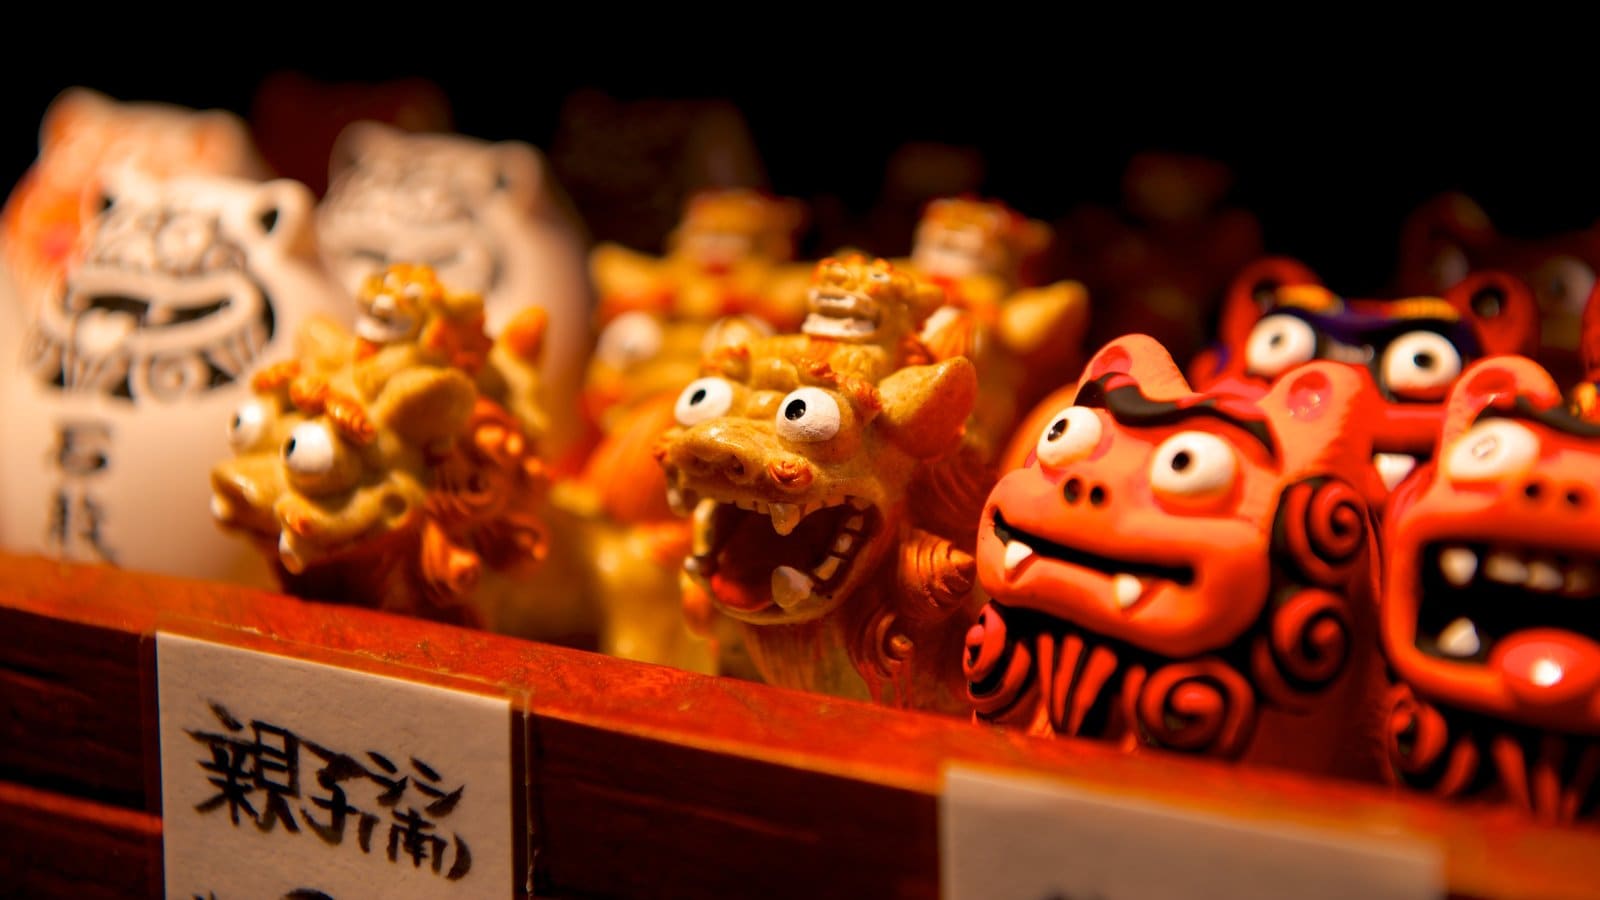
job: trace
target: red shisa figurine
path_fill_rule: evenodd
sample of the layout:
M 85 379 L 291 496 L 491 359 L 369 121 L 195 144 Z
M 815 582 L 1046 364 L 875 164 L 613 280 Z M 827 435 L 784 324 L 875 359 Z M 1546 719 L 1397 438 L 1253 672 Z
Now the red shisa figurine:
M 1391 693 L 1385 741 L 1396 780 L 1445 796 L 1477 794 L 1499 796 L 1545 820 L 1568 821 L 1591 814 L 1600 766 L 1600 634 L 1594 606 L 1600 587 L 1600 497 L 1594 473 L 1600 470 L 1600 426 L 1567 413 L 1556 384 L 1539 365 L 1520 356 L 1482 360 L 1467 370 L 1450 393 L 1437 459 L 1394 493 L 1387 511 L 1381 621 L 1383 647 L 1398 682 Z
M 1090 361 L 1076 399 L 1037 434 L 1027 466 L 1001 476 L 979 524 L 978 569 L 983 589 L 993 598 L 967 636 L 965 670 L 977 719 L 1018 726 L 1036 734 L 1100 738 L 1133 750 L 1139 744 L 1354 777 L 1378 777 L 1381 760 L 1375 738 L 1383 686 L 1375 632 L 1376 546 L 1366 498 L 1374 491 L 1368 423 L 1379 400 L 1365 371 L 1319 361 L 1294 369 L 1260 397 L 1191 390 L 1164 349 L 1147 335 L 1130 335 L 1109 344 Z
M 1531 352 L 1538 337 L 1537 312 L 1529 289 L 1513 276 L 1491 271 L 1470 274 L 1441 295 L 1389 300 L 1346 299 L 1331 293 L 1304 265 L 1284 258 L 1268 258 L 1246 267 L 1229 289 L 1219 329 L 1218 346 L 1196 357 L 1189 368 L 1190 381 L 1201 389 L 1226 385 L 1242 391 L 1263 391 L 1280 375 L 1311 359 L 1330 359 L 1367 368 L 1385 401 L 1378 412 L 1384 424 L 1375 434 L 1376 462 L 1389 488 L 1399 483 L 1420 459 L 1430 456 L 1443 411 L 1443 398 L 1465 365 L 1476 359 L 1495 354 Z
M 1453 191 L 1434 198 L 1415 211 L 1403 225 L 1397 289 L 1405 295 L 1434 294 L 1448 289 L 1471 273 L 1488 267 L 1508 272 L 1526 281 L 1533 293 L 1541 320 L 1536 358 L 1557 380 L 1558 384 L 1568 385 L 1580 375 L 1580 319 L 1600 266 L 1600 226 L 1530 239 L 1511 237 L 1498 231 L 1484 210 L 1468 196 Z

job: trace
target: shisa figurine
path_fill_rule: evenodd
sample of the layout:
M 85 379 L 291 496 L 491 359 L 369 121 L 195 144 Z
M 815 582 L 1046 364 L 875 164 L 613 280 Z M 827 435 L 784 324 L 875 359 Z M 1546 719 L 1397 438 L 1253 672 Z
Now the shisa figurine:
M 334 147 L 330 190 L 317 211 L 322 255 L 353 294 L 369 275 L 394 261 L 429 265 L 446 285 L 483 296 L 489 334 L 494 335 L 528 304 L 536 304 L 549 314 L 544 366 L 541 374 L 550 426 L 543 447 L 553 461 L 584 451 L 585 435 L 576 402 L 586 354 L 590 346 L 591 299 L 579 226 L 537 149 L 518 141 L 491 143 L 461 136 L 410 134 L 368 121 L 348 127 Z
M 354 336 L 312 342 L 314 352 L 270 367 L 253 378 L 254 397 L 236 411 L 230 431 L 236 457 L 212 469 L 213 511 L 220 524 L 249 536 L 272 561 L 286 591 L 303 597 L 374 607 L 448 622 L 541 638 L 572 636 L 592 628 L 581 594 L 562 574 L 549 571 L 555 530 L 541 513 L 548 480 L 527 423 L 526 374 L 537 371 L 544 316 L 538 308 L 509 322 L 493 343 L 486 335 L 482 297 L 445 288 L 428 267 L 396 264 L 368 278 L 360 295 L 362 310 Z M 532 590 L 535 575 L 547 589 Z
M 1356 777 L 1378 777 L 1380 759 L 1373 735 L 1383 688 L 1373 612 L 1377 555 L 1366 498 L 1374 489 L 1366 422 L 1378 398 L 1365 371 L 1320 361 L 1290 371 L 1261 397 L 1191 391 L 1165 350 L 1150 337 L 1132 334 L 1109 344 L 1089 362 L 1073 404 L 1039 432 L 1027 467 L 1004 474 L 990 496 L 979 526 L 978 573 L 991 601 L 967 636 L 965 667 L 975 716 L 1038 734 L 1098 738 L 1132 749 L 1141 745 Z
M 266 169 L 255 150 L 245 124 L 237 116 L 220 110 L 196 111 L 168 104 L 119 102 L 87 88 L 71 88 L 56 98 L 46 112 L 41 129 L 39 158 L 12 190 L 0 219 L 0 237 L 4 244 L 4 262 L 10 267 L 23 308 L 17 314 L 26 318 L 59 287 L 58 281 L 80 239 L 80 232 L 98 209 L 84 210 L 84 195 L 98 196 L 103 169 L 133 170 L 148 176 L 213 175 L 255 180 L 266 177 Z
M 668 254 L 658 259 L 615 244 L 600 244 L 592 254 L 591 269 L 600 298 L 601 319 L 607 321 L 629 312 L 645 312 L 670 318 L 709 322 L 726 315 L 751 314 L 782 330 L 793 330 L 804 314 L 805 290 L 811 267 L 793 265 L 795 237 L 805 218 L 799 202 L 745 189 L 727 189 L 698 192 L 686 203 L 680 224 L 668 238 Z
M 1345 299 L 1326 289 L 1308 269 L 1289 259 L 1266 259 L 1246 267 L 1230 288 L 1219 330 L 1219 347 L 1197 356 L 1190 368 L 1190 379 L 1199 389 L 1230 384 L 1237 389 L 1262 391 L 1283 373 L 1311 359 L 1330 359 L 1367 368 L 1385 401 L 1380 410 L 1384 425 L 1375 433 L 1376 463 L 1391 489 L 1431 453 L 1443 414 L 1443 399 L 1465 365 L 1482 356 L 1532 351 L 1538 338 L 1537 312 L 1529 288 L 1511 275 L 1489 271 L 1472 273 L 1439 296 L 1386 300 Z
M 979 604 L 972 594 L 974 527 L 990 478 L 962 436 L 977 395 L 976 372 L 965 356 L 935 361 L 916 336 L 923 321 L 942 300 L 942 292 L 879 260 L 852 258 L 819 262 L 802 333 L 722 344 L 706 358 L 703 376 L 683 389 L 676 404 L 677 427 L 667 434 L 658 453 L 668 479 L 668 502 L 693 516 L 685 605 L 690 614 L 705 603 L 738 622 L 745 646 L 762 677 L 771 683 L 905 707 L 954 711 L 964 708 L 959 646 Z
M 1081 284 L 1066 281 L 1039 288 L 1037 269 L 1053 235 L 1046 224 L 1026 218 L 1000 202 L 948 197 L 929 204 L 917 229 L 912 255 L 903 267 L 945 290 L 947 308 L 936 313 L 925 325 L 922 337 L 941 356 L 965 354 L 977 365 L 981 394 L 973 427 L 995 454 L 1013 432 L 1018 415 L 1042 398 L 1047 391 L 1075 374 L 1081 363 L 1079 351 L 1088 316 L 1088 298 Z
M 311 195 L 290 180 L 261 183 L 214 177 L 151 179 L 129 170 L 108 175 L 87 216 L 84 238 L 55 293 L 39 304 L 24 334 L 22 368 L 7 360 L 4 406 L 13 423 L 0 450 L 0 536 L 9 550 L 200 578 L 267 584 L 270 579 L 254 555 L 217 532 L 207 516 L 208 490 L 192 476 L 226 453 L 227 441 L 218 425 L 248 395 L 251 376 L 265 361 L 287 352 L 295 329 L 315 316 L 337 316 L 348 307 L 315 256 Z
M 1540 316 L 1536 359 L 1557 379 L 1558 384 L 1569 385 L 1581 374 L 1580 321 L 1600 266 L 1600 225 L 1533 239 L 1520 239 L 1500 233 L 1481 206 L 1464 194 L 1452 192 L 1433 198 L 1409 216 L 1402 229 L 1400 264 L 1396 287 L 1405 296 L 1443 293 L 1474 271 L 1493 268 L 1521 278 L 1532 290 Z
M 1466 370 L 1451 392 L 1436 459 L 1393 495 L 1386 517 L 1381 639 L 1397 683 L 1391 694 L 1385 737 L 1395 779 L 1442 796 L 1476 795 L 1501 799 L 1549 821 L 1593 817 L 1600 762 L 1600 651 L 1592 608 L 1600 591 L 1600 534 L 1595 473 L 1600 465 L 1600 427 L 1567 413 L 1554 380 L 1532 360 L 1509 356 L 1482 360 Z

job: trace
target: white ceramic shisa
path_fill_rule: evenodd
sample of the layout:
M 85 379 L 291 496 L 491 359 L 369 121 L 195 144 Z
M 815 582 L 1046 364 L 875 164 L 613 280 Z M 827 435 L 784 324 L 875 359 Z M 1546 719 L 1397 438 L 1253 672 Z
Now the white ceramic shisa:
M 582 436 L 577 402 L 583 367 L 591 346 L 591 295 L 581 228 L 540 152 L 522 141 L 490 142 L 456 135 L 412 134 L 370 121 L 348 126 L 334 147 L 329 191 L 318 210 L 318 231 L 324 259 L 352 294 L 364 278 L 393 262 L 429 265 L 445 285 L 484 296 L 488 329 L 494 335 L 515 313 L 532 304 L 548 312 L 542 378 L 552 430 L 542 440 L 546 457 L 560 460 Z
M 266 168 L 255 149 L 247 126 L 237 115 L 221 110 L 200 111 L 163 103 L 118 101 L 83 86 L 62 91 L 51 103 L 41 121 L 38 158 L 10 193 L 0 220 L 1 259 L 11 268 L 24 314 L 52 290 L 78 240 L 83 213 L 82 195 L 99 189 L 99 174 L 109 167 L 133 169 L 154 177 L 210 175 L 258 179 L 266 177 Z
M 158 179 L 125 170 L 108 174 L 56 291 L 45 297 L 20 329 L 21 347 L 0 366 L 0 404 L 10 419 L 6 439 L 0 445 L 0 544 L 8 550 L 200 578 L 271 584 L 257 553 L 217 530 L 210 515 L 209 467 L 230 454 L 230 441 L 247 435 L 250 422 L 227 425 L 235 409 L 250 396 L 251 374 L 262 365 L 287 357 L 298 326 L 314 313 L 349 320 L 353 307 L 319 263 L 313 231 L 314 200 L 308 189 L 294 181 L 255 182 L 217 177 Z

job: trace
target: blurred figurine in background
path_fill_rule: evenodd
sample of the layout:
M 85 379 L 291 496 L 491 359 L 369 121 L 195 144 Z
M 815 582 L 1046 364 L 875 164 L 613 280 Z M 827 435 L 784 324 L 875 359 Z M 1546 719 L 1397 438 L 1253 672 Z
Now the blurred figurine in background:
M 485 308 L 480 295 L 448 289 L 428 267 L 397 264 L 368 277 L 360 292 L 361 312 L 353 337 L 324 329 L 300 357 L 271 366 L 253 378 L 254 396 L 237 409 L 229 432 L 236 456 L 212 469 L 213 511 L 219 523 L 251 538 L 272 562 L 287 592 L 308 598 L 360 605 L 530 637 L 559 640 L 593 630 L 579 580 L 550 566 L 571 560 L 542 511 L 548 483 L 546 468 L 536 454 L 538 411 L 533 407 L 545 314 L 535 307 L 508 322 L 493 342 L 485 331 Z
M 978 573 L 992 601 L 968 634 L 965 661 L 970 699 L 978 719 L 1013 725 L 1035 734 L 1099 738 L 1130 749 L 1143 745 L 1354 777 L 1378 778 L 1377 720 L 1383 688 L 1374 622 L 1377 550 L 1366 498 L 1375 492 L 1368 427 L 1378 396 L 1364 370 L 1321 361 L 1289 371 L 1261 397 L 1191 391 L 1165 350 L 1147 336 L 1133 334 L 1104 347 L 1086 368 L 1074 402 L 1038 433 L 1026 467 L 1005 474 L 991 494 L 978 527 Z
M 1072 377 L 1081 366 L 1081 341 L 1087 325 L 1089 299 L 1081 283 L 1065 281 L 1039 288 L 1038 269 L 1052 237 L 1048 224 L 1026 218 L 1000 202 L 945 197 L 929 204 L 918 227 L 911 257 L 902 267 L 945 289 L 946 305 L 927 320 L 921 335 L 938 356 L 967 355 L 977 367 L 981 392 L 974 423 L 991 456 L 996 455 L 1015 430 L 1017 417 L 1055 387 Z
M 1467 195 L 1450 192 L 1432 199 L 1409 216 L 1402 229 L 1400 269 L 1396 287 L 1402 295 L 1440 294 L 1477 270 L 1501 269 L 1527 282 L 1537 303 L 1540 321 L 1536 358 L 1562 386 L 1570 386 L 1581 376 L 1580 321 L 1600 267 L 1600 225 L 1573 232 L 1528 239 L 1506 236 L 1497 230 L 1484 210 Z
M 1500 799 L 1551 822 L 1593 817 L 1600 764 L 1600 638 L 1594 613 L 1600 587 L 1600 509 L 1594 473 L 1600 469 L 1600 426 L 1567 413 L 1558 386 L 1540 366 L 1520 356 L 1485 359 L 1466 370 L 1451 392 L 1437 459 L 1394 493 L 1385 522 L 1385 572 L 1381 607 L 1383 647 L 1398 682 L 1391 693 L 1385 737 L 1395 780 L 1447 797 L 1477 795 Z
M 23 369 L 6 366 L 5 409 L 13 419 L 0 452 L 0 532 L 6 549 L 192 577 L 265 584 L 267 575 L 250 553 L 218 533 L 207 515 L 209 492 L 195 476 L 227 451 L 220 423 L 249 391 L 251 375 L 264 361 L 288 351 L 296 328 L 317 316 L 348 316 L 349 305 L 316 256 L 312 196 L 301 184 L 285 180 L 260 183 L 216 177 L 157 179 L 128 170 L 105 175 L 102 190 L 89 198 L 83 244 L 72 257 L 58 290 L 39 305 L 24 337 Z
M 549 314 L 542 378 L 550 426 L 544 451 L 559 468 L 571 468 L 588 448 L 577 403 L 584 362 L 592 343 L 590 289 L 584 266 L 584 243 L 579 225 L 537 150 L 519 141 L 493 143 L 457 136 L 408 134 L 376 123 L 357 123 L 344 131 L 334 149 L 330 190 L 317 211 L 321 249 L 329 265 L 352 293 L 373 273 L 396 261 L 424 264 L 434 269 L 443 283 L 483 297 L 489 333 L 494 334 L 527 305 L 537 305 Z
M 1122 180 L 1123 210 L 1083 207 L 1056 225 L 1060 245 L 1059 272 L 1084 282 L 1094 303 L 1089 341 L 1094 347 L 1125 333 L 1143 333 L 1155 337 L 1181 363 L 1208 341 L 1211 322 L 1226 285 L 1243 266 L 1264 253 L 1260 225 L 1251 213 L 1224 205 L 1234 178 L 1224 164 L 1200 157 L 1168 153 L 1143 153 L 1131 158 Z
M 285 71 L 269 75 L 256 91 L 251 110 L 251 127 L 263 157 L 277 174 L 303 182 L 319 197 L 327 191 L 330 172 L 328 162 L 339 135 L 346 127 L 359 121 L 375 121 L 412 133 L 448 133 L 454 129 L 449 97 L 435 84 L 419 77 L 376 83 L 321 83 L 297 72 Z
M 13 189 L 0 216 L 0 236 L 25 318 L 53 292 L 85 225 L 84 196 L 99 194 L 103 169 L 134 170 L 151 177 L 214 175 L 256 180 L 266 177 L 266 169 L 256 152 L 245 124 L 235 115 L 220 110 L 196 111 L 168 104 L 120 102 L 82 87 L 66 90 L 51 103 L 41 124 L 39 158 Z
M 673 507 L 693 516 L 692 545 L 685 563 L 685 610 L 694 620 L 707 605 L 738 622 L 745 646 L 763 678 L 770 683 L 907 707 L 954 712 L 964 708 L 959 658 L 961 636 L 976 614 L 971 551 L 974 522 L 991 479 L 963 435 L 977 396 L 977 373 L 965 356 L 935 362 L 916 335 L 923 322 L 943 300 L 943 292 L 881 261 L 855 257 L 819 262 L 802 333 L 751 339 L 731 335 L 706 358 L 702 377 L 683 389 L 675 406 L 676 424 L 658 450 Z
M 1431 456 L 1444 412 L 1444 398 L 1466 364 L 1488 355 L 1531 352 L 1537 341 L 1539 323 L 1531 292 L 1517 278 L 1493 271 L 1475 272 L 1442 294 L 1396 300 L 1345 299 L 1330 292 L 1306 267 L 1285 258 L 1267 258 L 1244 268 L 1228 292 L 1217 346 L 1197 356 L 1190 368 L 1190 379 L 1199 389 L 1233 387 L 1245 391 L 1263 392 L 1282 374 L 1311 359 L 1329 359 L 1367 368 L 1385 401 L 1379 408 L 1384 423 L 1375 436 L 1376 462 L 1389 488 L 1398 484 L 1420 460 Z

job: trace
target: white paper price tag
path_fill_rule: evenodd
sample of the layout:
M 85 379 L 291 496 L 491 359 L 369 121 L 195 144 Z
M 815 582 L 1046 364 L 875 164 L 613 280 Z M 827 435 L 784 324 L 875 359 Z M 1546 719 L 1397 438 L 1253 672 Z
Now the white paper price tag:
M 470 898 L 506 896 L 514 883 L 511 713 L 509 700 L 426 685 L 168 634 L 157 634 L 165 877 L 167 897 L 225 900 L 356 900 L 360 898 Z
M 1367 898 L 1371 900 L 1433 900 L 1444 896 L 1443 861 L 1437 847 L 1400 836 L 1364 839 L 1287 824 L 1262 825 L 1217 815 L 1196 813 L 1074 788 L 1055 781 L 950 767 L 940 809 L 943 896 L 948 900 L 1128 900 L 1135 898 L 1273 898 Z

